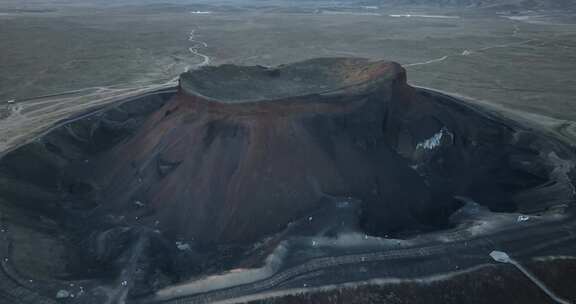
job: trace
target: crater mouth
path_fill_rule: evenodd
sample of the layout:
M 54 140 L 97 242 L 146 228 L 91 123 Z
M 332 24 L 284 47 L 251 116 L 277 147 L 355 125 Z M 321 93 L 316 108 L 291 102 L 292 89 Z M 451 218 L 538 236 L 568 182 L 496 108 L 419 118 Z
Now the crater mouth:
M 319 58 L 306 61 L 272 68 L 261 66 L 238 66 L 230 64 L 213 67 L 208 66 L 194 72 L 181 74 L 180 85 L 183 91 L 190 95 L 201 96 L 211 100 L 227 103 L 240 103 L 271 100 L 280 100 L 302 96 L 323 94 L 361 85 L 387 76 L 386 65 L 376 65 L 368 60 L 360 58 Z M 227 83 L 223 87 L 221 83 Z
M 141 301 L 160 302 L 209 293 L 220 299 L 228 297 L 221 290 L 252 284 L 255 293 L 263 282 L 275 282 L 286 273 L 298 274 L 300 264 L 319 268 L 326 257 L 349 256 L 337 265 L 384 262 L 393 255 L 411 260 L 417 247 L 433 256 L 441 253 L 431 243 L 445 251 L 466 242 L 462 252 L 486 247 L 478 238 L 497 238 L 500 245 L 530 255 L 550 249 L 528 249 L 527 239 L 547 241 L 572 225 L 575 194 L 574 150 L 549 132 L 445 94 L 407 85 L 405 70 L 395 63 L 354 58 L 323 58 L 273 68 L 232 66 L 208 67 L 182 74 L 177 93 L 148 94 L 83 115 L 56 127 L 34 140 L 5 154 L 0 159 L 0 225 L 2 229 L 5 276 L 36 297 L 53 298 L 61 289 L 85 301 Z M 303 277 L 292 275 L 266 289 L 296 287 Z M 382 276 L 376 266 L 372 272 L 350 275 L 351 282 Z M 319 286 L 337 281 L 334 275 L 303 282 Z M 468 258 L 464 264 L 471 268 L 481 262 Z M 251 293 L 243 289 L 229 297 Z M 439 266 L 436 272 L 450 271 Z M 554 250 L 567 249 L 556 244 Z

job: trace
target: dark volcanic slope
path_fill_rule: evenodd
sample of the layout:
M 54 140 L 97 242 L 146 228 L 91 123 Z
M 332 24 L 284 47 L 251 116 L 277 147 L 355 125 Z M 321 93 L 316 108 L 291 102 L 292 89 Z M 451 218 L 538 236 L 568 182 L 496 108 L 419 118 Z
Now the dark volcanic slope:
M 363 226 L 371 233 L 383 235 L 409 230 L 427 230 L 446 226 L 448 216 L 457 206 L 453 196 L 470 197 L 496 211 L 535 211 L 568 199 L 573 195 L 566 180 L 560 180 L 554 162 L 561 159 L 563 151 L 532 133 L 518 130 L 459 105 L 448 104 L 425 94 L 417 94 L 406 82 L 405 70 L 397 64 L 356 59 L 318 59 L 276 68 L 223 66 L 190 72 L 182 76 L 180 93 L 142 120 L 141 125 L 118 124 L 113 128 L 104 124 L 120 114 L 108 114 L 111 119 L 93 121 L 81 131 L 67 132 L 68 139 L 87 160 L 77 163 L 69 148 L 62 149 L 62 138 L 48 137 L 43 142 L 50 154 L 43 159 L 59 169 L 35 177 L 45 179 L 50 175 L 48 192 L 66 190 L 82 194 L 99 207 L 94 212 L 100 216 L 115 214 L 127 223 L 155 227 L 174 237 L 206 242 L 235 241 L 252 241 L 280 229 L 299 216 L 316 208 L 327 195 L 353 196 L 363 201 Z M 4 165 L 17 174 L 20 169 L 17 161 L 5 161 Z
M 103 190 L 101 200 L 105 209 L 121 213 L 139 201 L 154 214 L 138 221 L 159 221 L 159 227 L 182 237 L 205 241 L 236 241 L 253 240 L 280 229 L 300 215 L 314 209 L 325 195 L 354 196 L 365 202 L 364 225 L 372 233 L 387 234 L 409 229 L 425 229 L 444 225 L 455 206 L 452 196 L 469 196 L 496 211 L 534 211 L 571 197 L 570 188 L 547 188 L 545 195 L 531 189 L 550 181 L 554 165 L 540 149 L 550 149 L 549 143 L 541 143 L 531 133 L 519 132 L 467 109 L 445 105 L 429 97 L 417 94 L 407 84 L 404 70 L 395 63 L 366 61 L 357 59 L 320 59 L 273 69 L 259 67 L 243 68 L 231 66 L 204 69 L 182 75 L 181 93 L 148 118 L 135 134 L 93 161 L 95 174 L 78 178 L 87 179 Z
M 323 208 L 335 197 L 350 197 L 359 202 L 358 222 L 363 232 L 378 236 L 405 237 L 421 232 L 451 228 L 450 215 L 465 202 L 483 205 L 495 212 L 516 212 L 536 215 L 551 209 L 574 204 L 574 152 L 570 147 L 543 133 L 514 121 L 483 112 L 451 97 L 425 90 L 417 90 L 407 85 L 405 70 L 396 63 L 350 58 L 314 59 L 275 68 L 226 66 L 205 68 L 183 74 L 178 93 L 161 93 L 110 107 L 64 124 L 31 143 L 12 151 L 0 159 L 0 206 L 10 206 L 11 218 L 0 213 L 0 225 L 7 220 L 17 226 L 26 218 L 30 230 L 55 238 L 65 236 L 67 243 L 62 246 L 68 254 L 68 276 L 114 278 L 119 289 L 108 298 L 123 299 L 129 287 L 134 297 L 182 279 L 179 274 L 205 270 L 213 261 L 210 255 L 194 255 L 188 244 L 205 251 L 218 251 L 231 244 L 248 244 L 280 231 L 291 223 Z M 48 277 L 52 277 L 28 251 L 43 245 L 34 243 L 23 249 L 22 264 L 39 263 L 37 271 Z M 184 259 L 174 244 L 188 254 Z
M 317 60 L 276 69 L 225 67 L 204 69 L 183 76 L 181 93 L 148 119 L 134 136 L 98 158 L 95 182 L 105 189 L 103 201 L 111 209 L 124 209 L 139 201 L 151 208 L 162 229 L 204 241 L 236 241 L 253 240 L 280 229 L 299 216 L 314 209 L 326 194 L 359 196 L 367 202 L 367 207 L 378 213 L 378 219 L 370 218 L 368 224 L 385 223 L 379 228 L 391 232 L 422 222 L 419 218 L 441 206 L 441 200 L 433 207 L 431 192 L 407 161 L 398 156 L 385 141 L 385 113 L 390 110 L 384 101 L 405 87 L 403 68 L 393 63 L 371 63 L 361 60 L 340 59 L 336 60 Z M 231 75 L 230 85 L 222 86 L 224 75 Z M 410 185 L 411 191 L 400 191 L 401 185 Z M 304 95 L 287 96 L 289 90 Z M 314 89 L 331 93 L 313 94 Z M 252 103 L 248 98 L 260 100 Z

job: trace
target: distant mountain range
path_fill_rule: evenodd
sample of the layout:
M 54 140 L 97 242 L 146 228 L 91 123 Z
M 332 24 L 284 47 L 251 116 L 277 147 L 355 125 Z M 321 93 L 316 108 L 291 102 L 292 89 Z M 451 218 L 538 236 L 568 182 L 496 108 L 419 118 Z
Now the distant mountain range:
M 449 6 L 472 7 L 490 8 L 509 9 L 572 9 L 576 8 L 576 1 L 572 0 L 376 0 L 376 2 L 382 5 L 396 4 L 411 5 L 426 5 Z

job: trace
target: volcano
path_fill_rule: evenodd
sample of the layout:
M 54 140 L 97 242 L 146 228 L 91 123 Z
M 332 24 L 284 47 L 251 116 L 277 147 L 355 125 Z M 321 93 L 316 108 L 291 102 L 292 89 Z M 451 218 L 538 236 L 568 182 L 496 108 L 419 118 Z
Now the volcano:
M 435 225 L 437 210 L 449 208 L 440 198 L 433 203 L 433 193 L 409 163 L 393 150 L 387 130 L 395 128 L 396 121 L 386 119 L 401 105 L 387 105 L 384 101 L 410 93 L 405 83 L 404 71 L 399 65 L 390 63 L 373 63 L 361 60 L 342 59 L 338 60 L 318 60 L 272 69 L 260 67 L 244 68 L 225 66 L 187 73 L 182 76 L 179 94 L 147 119 L 135 134 L 94 160 L 94 175 L 74 177 L 104 190 L 102 200 L 106 212 L 120 213 L 133 207 L 135 201 L 142 202 L 153 214 L 148 221 L 159 221 L 160 229 L 185 238 L 205 242 L 232 242 L 253 241 L 273 232 L 279 231 L 290 222 L 319 207 L 325 196 L 352 196 L 361 198 L 365 202 L 364 223 L 368 229 L 377 233 L 388 233 L 419 225 Z M 411 185 L 407 192 L 403 185 Z
M 146 265 L 135 280 L 141 295 L 182 278 L 173 272 L 184 267 L 179 261 L 173 243 L 180 249 L 212 248 L 216 251 L 231 245 L 246 246 L 270 237 L 282 239 L 282 231 L 321 212 L 337 198 L 353 199 L 358 203 L 347 231 L 356 231 L 375 238 L 406 238 L 456 229 L 462 225 L 452 219 L 470 201 L 491 213 L 537 215 L 573 205 L 575 195 L 574 151 L 570 146 L 550 134 L 504 116 L 441 93 L 408 85 L 405 70 L 397 63 L 356 58 L 323 58 L 275 67 L 243 67 L 232 65 L 202 68 L 182 74 L 177 91 L 159 93 L 118 103 L 68 120 L 35 140 L 4 155 L 0 161 L 2 197 L 19 217 L 46 216 L 58 227 L 53 234 L 64 234 L 70 241 L 65 250 L 70 251 L 69 276 L 125 277 L 136 276 L 122 265 Z M 210 258 L 196 256 L 197 264 Z M 326 221 L 339 222 L 341 216 Z M 127 297 L 122 292 L 111 297 Z M 314 231 L 328 231 L 321 227 Z

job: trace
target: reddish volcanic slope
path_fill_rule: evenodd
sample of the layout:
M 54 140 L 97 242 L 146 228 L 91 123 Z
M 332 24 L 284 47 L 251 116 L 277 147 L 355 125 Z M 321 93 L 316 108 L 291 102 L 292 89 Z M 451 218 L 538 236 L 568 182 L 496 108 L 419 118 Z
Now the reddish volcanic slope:
M 245 69 L 233 66 L 209 68 L 183 75 L 179 94 L 151 116 L 133 136 L 99 158 L 96 179 L 103 189 L 103 200 L 110 209 L 123 209 L 143 204 L 155 214 L 141 220 L 156 221 L 161 228 L 187 238 L 206 241 L 230 241 L 251 240 L 282 228 L 290 221 L 318 207 L 325 195 L 353 195 L 366 201 L 369 212 L 377 211 L 378 216 L 372 219 L 386 223 L 387 228 L 398 229 L 414 223 L 414 218 L 430 200 L 430 193 L 414 170 L 386 144 L 384 131 L 387 113 L 392 110 L 388 103 L 392 97 L 411 93 L 405 82 L 404 70 L 396 63 L 372 62 L 355 59 L 323 59 L 275 69 L 257 67 Z M 400 186 L 412 185 L 400 191 Z M 314 88 L 323 91 L 314 94 Z M 332 87 L 318 85 L 323 82 Z M 203 81 L 193 82 L 197 77 Z
M 540 204 L 539 194 L 521 191 L 544 182 L 550 170 L 536 160 L 537 153 L 524 153 L 531 148 L 516 148 L 514 141 L 534 141 L 529 137 L 513 133 L 511 128 L 459 105 L 446 102 L 416 91 L 406 84 L 405 70 L 397 63 L 350 58 L 316 59 L 275 68 L 232 66 L 208 67 L 182 75 L 178 94 L 153 113 L 130 135 L 110 149 L 98 154 L 82 172 L 93 172 L 81 177 L 98 190 L 99 212 L 120 215 L 123 220 L 157 228 L 172 237 L 207 242 L 238 242 L 251 241 L 280 230 L 293 220 L 319 208 L 330 196 L 352 196 L 363 201 L 361 223 L 366 232 L 382 235 L 409 230 L 419 230 L 446 225 L 455 203 L 453 195 L 472 197 L 495 211 L 530 210 L 535 202 Z M 556 190 L 561 197 L 565 188 L 546 191 L 546 202 L 554 203 L 549 194 Z M 529 198 L 530 204 L 522 202 Z

